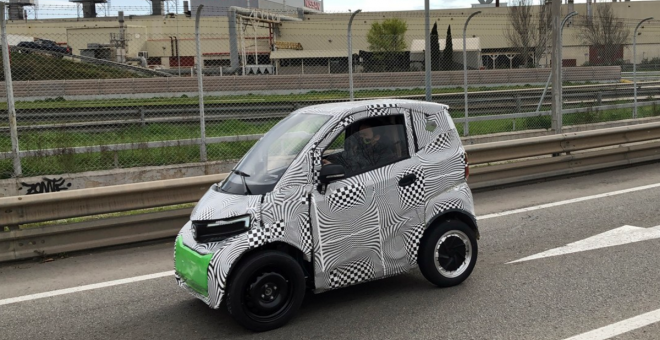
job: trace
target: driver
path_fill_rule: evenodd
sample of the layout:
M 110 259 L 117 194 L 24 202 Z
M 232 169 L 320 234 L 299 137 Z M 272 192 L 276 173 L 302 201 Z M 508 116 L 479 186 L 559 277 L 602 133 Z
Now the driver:
M 372 169 L 382 165 L 388 164 L 394 161 L 396 157 L 393 151 L 387 144 L 381 133 L 374 124 L 367 122 L 362 122 L 358 132 L 347 139 L 345 143 L 345 150 L 337 155 L 333 155 L 323 159 L 323 164 L 340 164 L 344 166 L 347 172 L 351 173 L 360 171 L 367 168 Z

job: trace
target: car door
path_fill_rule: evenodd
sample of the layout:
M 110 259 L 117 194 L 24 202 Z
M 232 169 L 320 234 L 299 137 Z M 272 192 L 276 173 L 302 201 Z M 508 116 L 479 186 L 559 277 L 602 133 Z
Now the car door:
M 376 118 L 367 111 L 350 116 L 339 123 L 338 128 L 319 143 L 315 153 L 330 162 L 346 166 L 346 177 L 330 183 L 326 186 L 319 185 L 312 193 L 311 219 L 313 231 L 316 288 L 320 291 L 337 288 L 403 272 L 416 265 L 416 252 L 419 239 L 423 231 L 424 211 L 424 172 L 414 154 L 415 148 L 410 142 L 411 130 L 409 113 L 393 108 L 384 114 L 381 110 Z M 368 145 L 378 139 L 376 152 L 367 152 L 355 146 Z M 371 134 L 360 135 L 368 124 L 380 125 L 371 127 Z M 320 171 L 320 166 L 313 170 Z

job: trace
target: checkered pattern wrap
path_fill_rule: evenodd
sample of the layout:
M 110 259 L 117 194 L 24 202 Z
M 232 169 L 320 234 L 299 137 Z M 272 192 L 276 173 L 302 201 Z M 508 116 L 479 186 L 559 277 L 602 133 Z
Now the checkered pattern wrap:
M 299 231 L 301 236 L 300 243 L 302 248 L 301 250 L 305 253 L 310 253 L 313 246 L 313 241 L 311 233 L 311 227 L 309 221 L 309 216 L 301 216 L 299 219 Z
M 427 152 L 430 153 L 436 152 L 449 148 L 451 145 L 451 137 L 449 133 L 443 133 L 438 136 L 434 141 L 427 146 Z
M 365 202 L 365 186 L 362 184 L 354 184 L 335 190 L 332 194 L 328 196 L 328 201 L 330 208 L 334 211 L 339 211 L 351 208 L 357 205 L 364 204 Z
M 338 125 L 334 128 L 333 132 L 339 131 L 343 130 L 350 125 L 355 121 L 355 118 L 352 116 L 348 116 L 338 123 Z
M 405 237 L 405 248 L 411 265 L 415 265 L 417 260 L 420 243 L 425 229 L 423 224 L 412 227 L 404 233 Z
M 374 266 L 368 258 L 364 258 L 347 264 L 345 266 L 339 267 L 330 272 L 330 284 L 331 288 L 336 288 L 350 285 L 366 281 L 375 278 L 375 271 Z
M 447 200 L 436 203 L 433 209 L 433 216 L 434 216 L 443 211 L 459 209 L 460 210 L 464 210 L 464 206 L 462 201 L 458 199 L 450 199 L 448 200 Z
M 389 112 L 390 108 L 394 108 L 397 106 L 394 104 L 377 104 L 373 105 L 369 105 L 367 106 L 368 110 L 368 116 L 372 117 L 376 116 L 380 116 L 387 115 Z
M 399 176 L 398 175 L 397 181 L 406 176 L 410 174 L 415 174 L 416 178 L 415 182 L 410 185 L 404 187 L 400 186 L 397 186 L 401 199 L 402 209 L 408 209 L 417 206 L 425 201 L 425 176 L 423 171 L 421 167 L 414 167 L 409 169 Z
M 253 228 L 248 231 L 248 243 L 250 248 L 258 247 L 266 243 L 268 239 L 269 229 L 267 226 L 263 228 Z
M 283 220 L 281 220 L 272 225 L 270 229 L 270 240 L 272 240 L 279 239 L 284 237 L 285 229 L 285 224 Z
M 321 150 L 317 148 L 317 147 L 316 143 L 311 150 L 310 152 L 311 156 L 311 166 L 313 174 L 312 182 L 315 184 L 319 184 L 320 182 L 319 177 L 320 179 L 320 170 L 322 166 L 322 157 Z

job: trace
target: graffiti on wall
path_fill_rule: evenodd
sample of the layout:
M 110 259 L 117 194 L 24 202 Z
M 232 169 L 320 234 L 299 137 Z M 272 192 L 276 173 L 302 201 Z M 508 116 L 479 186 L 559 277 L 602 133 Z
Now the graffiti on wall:
M 42 181 L 32 184 L 22 182 L 20 183 L 24 186 L 19 188 L 19 190 L 25 189 L 27 190 L 26 195 L 45 193 L 64 191 L 71 187 L 72 183 L 67 183 L 64 178 L 51 179 L 46 177 L 43 177 Z

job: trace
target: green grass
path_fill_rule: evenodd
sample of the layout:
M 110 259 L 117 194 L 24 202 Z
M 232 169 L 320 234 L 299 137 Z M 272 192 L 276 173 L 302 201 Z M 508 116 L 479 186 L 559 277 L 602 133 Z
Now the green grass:
M 85 63 L 71 61 L 64 58 L 61 59 L 43 55 L 35 54 L 11 53 L 11 66 L 12 80 L 17 81 L 56 80 L 68 79 L 66 80 L 83 79 L 105 79 L 128 78 L 142 78 L 142 75 L 105 65 L 96 65 Z M 4 71 L 0 66 L 0 80 L 4 81 Z
M 161 166 L 196 162 L 200 161 L 199 146 L 193 145 L 119 151 L 110 151 L 88 154 L 73 154 L 64 152 L 60 155 L 44 157 L 29 157 L 22 160 L 23 176 L 28 177 L 48 174 L 53 175 L 89 171 L 148 166 Z M 93 133 L 71 132 L 53 132 L 49 131 L 26 133 L 20 135 L 20 150 L 35 150 L 84 146 L 171 140 L 199 138 L 199 129 L 196 124 L 184 125 L 174 125 L 161 123 L 143 126 L 134 126 L 115 131 Z M 552 119 L 548 116 L 470 122 L 470 136 L 532 129 L 550 129 Z M 263 134 L 278 122 L 277 118 L 265 121 L 249 122 L 237 120 L 207 124 L 207 133 L 208 137 L 259 134 Z M 563 123 L 567 126 L 628 119 L 632 117 L 632 109 L 603 110 L 565 115 Z M 242 141 L 211 144 L 207 146 L 208 161 L 236 161 L 250 149 L 256 141 Z M 656 106 L 640 107 L 637 114 L 640 118 L 660 115 L 660 107 Z M 12 160 L 1 160 L 0 165 L 0 178 L 9 178 L 12 173 Z M 0 142 L 0 151 L 11 151 L 10 138 L 2 138 Z M 451 112 L 454 118 L 462 118 L 462 112 Z M 464 124 L 457 123 L 458 130 L 462 133 Z

